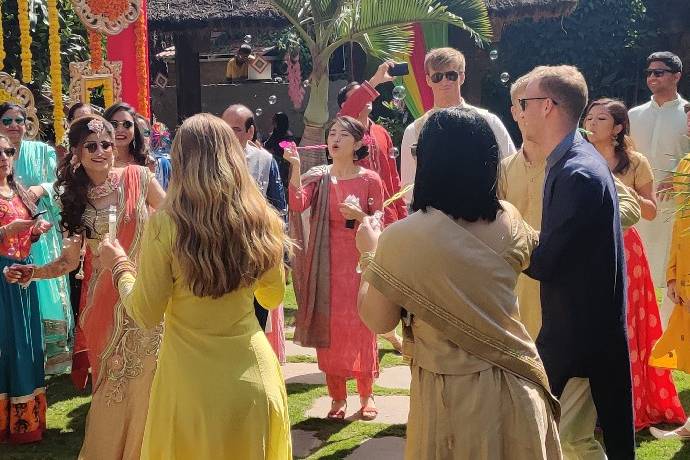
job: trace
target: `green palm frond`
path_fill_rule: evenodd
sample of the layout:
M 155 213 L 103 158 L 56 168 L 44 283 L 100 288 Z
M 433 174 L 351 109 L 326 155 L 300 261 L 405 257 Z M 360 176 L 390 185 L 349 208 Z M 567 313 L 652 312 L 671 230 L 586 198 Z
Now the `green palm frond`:
M 314 39 L 307 31 L 304 22 L 311 20 L 311 2 L 308 0 L 271 0 L 271 3 L 292 23 L 300 37 L 304 40 L 306 45 L 311 49 L 316 45 Z
M 466 30 L 479 44 L 491 38 L 491 27 L 486 6 L 482 0 L 455 0 L 443 5 L 436 0 L 356 0 L 348 3 L 343 9 L 336 25 L 336 37 L 328 48 L 329 52 L 346 42 L 353 41 L 360 43 L 367 52 L 382 57 L 389 57 L 401 54 L 408 54 L 411 49 L 411 34 L 410 23 L 445 23 Z M 451 7 L 454 12 L 450 12 Z
M 379 29 L 403 25 L 402 24 L 431 22 L 444 23 L 464 29 L 478 42 L 489 40 L 491 36 L 491 27 L 486 6 L 482 0 L 453 0 L 443 4 L 436 0 L 359 0 L 358 16 L 354 20 L 353 34 L 364 33 L 370 33 Z

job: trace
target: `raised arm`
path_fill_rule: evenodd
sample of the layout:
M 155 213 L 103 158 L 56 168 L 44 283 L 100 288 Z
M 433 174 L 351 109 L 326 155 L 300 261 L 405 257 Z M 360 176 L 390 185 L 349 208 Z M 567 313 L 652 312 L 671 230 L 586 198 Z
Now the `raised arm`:
M 128 313 L 140 327 L 152 329 L 162 321 L 164 312 L 172 295 L 173 280 L 172 269 L 172 237 L 169 219 L 165 214 L 156 213 L 147 223 L 143 238 L 136 275 L 130 270 L 124 270 L 116 264 L 112 269 L 116 279 L 118 272 L 122 271 L 117 283 L 121 299 Z

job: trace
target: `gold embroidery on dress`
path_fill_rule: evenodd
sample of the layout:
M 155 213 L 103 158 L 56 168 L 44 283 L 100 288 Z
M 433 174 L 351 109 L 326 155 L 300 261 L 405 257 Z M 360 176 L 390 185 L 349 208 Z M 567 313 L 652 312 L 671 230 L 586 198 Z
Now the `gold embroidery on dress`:
M 162 336 L 162 324 L 152 330 L 145 330 L 138 327 L 130 317 L 125 315 L 122 335 L 108 359 L 102 361 L 104 368 L 100 373 L 108 379 L 103 383 L 107 385 L 106 404 L 110 406 L 115 403 L 121 403 L 125 397 L 128 379 L 132 379 L 141 375 L 144 370 L 144 364 L 146 356 L 157 356 Z M 121 302 L 117 302 L 116 309 L 122 308 Z

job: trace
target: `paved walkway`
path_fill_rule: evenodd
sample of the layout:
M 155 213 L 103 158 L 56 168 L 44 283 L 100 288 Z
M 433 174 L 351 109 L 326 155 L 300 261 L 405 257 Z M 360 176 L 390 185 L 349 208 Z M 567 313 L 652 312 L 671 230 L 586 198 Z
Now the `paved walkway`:
M 375 420 L 367 422 L 360 420 L 357 412 L 361 408 L 358 395 L 349 395 L 346 416 L 346 422 L 359 422 L 371 424 L 398 425 L 406 423 L 409 411 L 409 397 L 396 395 L 376 396 L 375 401 L 380 413 Z M 345 458 L 357 460 L 397 460 L 403 458 L 405 439 L 391 436 L 366 440 Z M 282 368 L 286 384 L 325 385 L 325 377 L 315 362 L 286 363 Z M 315 432 L 295 428 L 292 432 L 293 444 L 293 454 L 295 458 L 305 458 L 322 448 L 325 442 L 318 438 Z M 396 366 L 383 369 L 375 384 L 381 387 L 393 389 L 409 389 L 411 380 L 408 366 Z M 324 419 L 330 409 L 331 399 L 326 396 L 316 399 L 305 414 L 307 418 Z M 315 349 L 299 346 L 290 340 L 286 340 L 286 355 L 295 357 L 316 357 Z

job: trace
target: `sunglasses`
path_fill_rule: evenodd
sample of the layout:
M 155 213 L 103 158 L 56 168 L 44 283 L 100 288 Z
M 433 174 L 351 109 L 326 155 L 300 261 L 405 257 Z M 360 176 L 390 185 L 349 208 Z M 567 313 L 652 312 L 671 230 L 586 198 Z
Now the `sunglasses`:
M 114 121 L 109 121 L 116 130 L 119 126 L 121 126 L 126 129 L 131 129 L 134 125 L 135 124 L 131 121 L 126 120 L 124 121 L 118 121 L 112 120 Z
M 438 83 L 442 81 L 444 77 L 449 81 L 453 82 L 458 80 L 460 72 L 454 71 L 448 71 L 446 72 L 437 72 L 431 75 L 430 74 L 430 78 L 433 83 Z
M 0 153 L 4 153 L 5 156 L 9 158 L 9 157 L 13 157 L 16 153 L 16 149 L 14 148 L 6 148 L 4 149 L 0 149 Z
M 2 124 L 7 127 L 11 125 L 13 122 L 20 126 L 24 125 L 25 123 L 25 119 L 20 117 L 21 118 L 2 118 Z
M 99 145 L 103 152 L 107 152 L 112 150 L 114 143 L 107 141 L 101 141 L 99 142 L 89 142 L 84 144 L 83 146 L 90 154 L 94 154 L 98 149 Z
M 551 100 L 554 105 L 558 105 L 558 102 L 553 99 L 549 97 L 535 97 L 531 98 L 522 98 L 518 99 L 518 101 L 522 111 L 526 111 L 527 101 L 536 100 L 547 100 L 547 99 Z
M 665 73 L 671 73 L 671 74 L 675 73 L 675 72 L 669 69 L 645 69 L 644 73 L 646 77 L 650 77 L 652 75 L 659 78 L 664 76 Z

